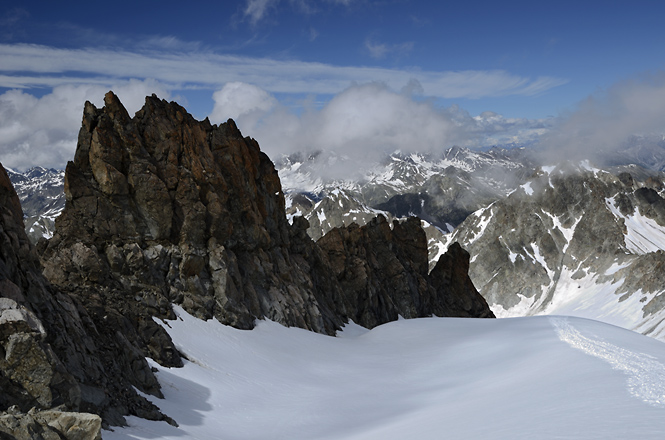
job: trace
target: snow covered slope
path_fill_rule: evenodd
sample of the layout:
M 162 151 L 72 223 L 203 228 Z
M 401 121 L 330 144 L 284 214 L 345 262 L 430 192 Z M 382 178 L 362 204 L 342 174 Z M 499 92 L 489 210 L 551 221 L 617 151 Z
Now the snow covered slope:
M 102 434 L 105 440 L 136 439 L 311 439 L 510 439 L 662 439 L 665 428 L 665 344 L 620 328 L 589 320 L 561 317 L 537 317 L 494 320 L 431 318 L 395 321 L 368 331 L 351 324 L 336 338 L 263 321 L 252 331 L 237 330 L 212 321 L 200 321 L 178 309 L 179 320 L 164 323 L 179 349 L 190 359 L 182 369 L 167 369 L 154 364 L 166 399 L 149 398 L 179 423 L 179 427 L 130 417 L 128 427 Z
M 446 239 L 446 243 L 457 241 L 471 254 L 470 276 L 478 289 L 487 300 L 497 317 L 521 316 L 539 314 L 563 314 L 592 318 L 641 332 L 665 340 L 665 203 L 662 181 L 655 177 L 640 182 L 627 172 L 616 174 L 594 168 L 585 162 L 579 169 L 544 167 L 538 176 L 524 184 L 506 198 L 474 213 Z

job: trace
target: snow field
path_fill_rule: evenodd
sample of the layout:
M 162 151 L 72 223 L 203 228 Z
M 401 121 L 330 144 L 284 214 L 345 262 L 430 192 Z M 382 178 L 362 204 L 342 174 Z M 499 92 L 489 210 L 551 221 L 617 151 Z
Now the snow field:
M 665 346 L 660 342 L 629 331 L 598 322 L 573 318 L 534 317 L 496 320 L 433 318 L 394 321 L 369 331 L 352 324 L 334 338 L 261 320 L 252 332 L 225 327 L 214 320 L 203 322 L 176 308 L 179 319 L 166 327 L 180 350 L 190 358 L 183 369 L 167 369 L 154 364 L 166 399 L 151 398 L 164 412 L 177 420 L 181 427 L 130 417 L 129 427 L 103 433 L 105 439 L 193 438 L 198 439 L 470 439 L 597 439 L 620 438 L 661 439 L 665 428 L 665 410 L 662 406 L 665 383 Z

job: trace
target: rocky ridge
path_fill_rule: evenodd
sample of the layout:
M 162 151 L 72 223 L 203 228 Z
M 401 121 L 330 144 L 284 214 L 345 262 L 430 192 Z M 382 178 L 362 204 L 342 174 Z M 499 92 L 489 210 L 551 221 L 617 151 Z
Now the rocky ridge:
M 299 216 L 287 222 L 284 197 L 275 167 L 253 139 L 243 137 L 231 120 L 218 126 L 194 120 L 181 106 L 148 96 L 144 107 L 131 119 L 115 95 L 109 92 L 101 110 L 86 102 L 76 155 L 65 172 L 66 207 L 57 220 L 54 238 L 32 247 L 24 231 L 18 198 L 6 178 L 3 184 L 4 234 L 1 299 L 5 359 L 17 359 L 1 365 L 4 395 L 1 411 L 18 404 L 18 413 L 8 413 L 4 420 L 15 425 L 41 423 L 42 418 L 26 415 L 30 408 L 100 413 L 105 424 L 122 424 L 127 414 L 175 423 L 135 391 L 161 396 L 159 384 L 146 360 L 146 356 L 167 367 L 179 367 L 182 357 L 163 328 L 175 316 L 170 305 L 175 303 L 202 319 L 213 318 L 241 329 L 253 328 L 255 320 L 267 318 L 288 325 L 333 335 L 349 318 L 369 328 L 402 316 L 494 316 L 467 277 L 468 254 L 453 247 L 437 273 L 427 274 L 427 243 L 418 219 L 389 225 L 382 216 L 366 227 L 341 228 L 319 246 L 307 235 L 308 221 Z M 13 339 L 24 341 L 44 366 L 43 380 L 36 384 L 30 363 L 22 370 Z M 366 272 L 368 283 L 354 283 L 352 295 L 345 290 L 349 265 L 332 265 L 331 259 L 355 259 Z M 408 290 L 397 292 L 394 285 Z

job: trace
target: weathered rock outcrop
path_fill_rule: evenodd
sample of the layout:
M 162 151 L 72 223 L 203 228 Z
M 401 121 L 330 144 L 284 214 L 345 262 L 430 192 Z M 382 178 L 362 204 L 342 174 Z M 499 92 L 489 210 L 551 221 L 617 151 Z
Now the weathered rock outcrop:
M 429 316 L 453 316 L 494 317 L 485 301 L 475 289 L 467 276 L 469 255 L 456 244 L 439 261 L 428 275 L 427 239 L 418 219 L 413 217 L 402 223 L 394 221 L 392 227 L 381 214 L 364 226 L 353 225 L 334 229 L 320 239 L 317 243 L 327 254 L 334 272 L 342 288 L 345 303 L 354 322 L 370 328 L 399 317 L 410 318 Z
M 95 414 L 67 412 L 52 410 L 39 411 L 32 409 L 27 414 L 19 411 L 15 406 L 5 413 L 0 415 L 0 439 L 19 440 L 101 440 L 102 419 Z
M 129 339 L 162 363 L 176 366 L 179 358 L 174 348 L 163 349 L 163 331 L 149 316 L 171 318 L 170 302 L 178 303 L 200 318 L 217 317 L 221 322 L 241 328 L 252 328 L 256 319 L 265 317 L 289 325 L 294 325 L 331 334 L 344 322 L 332 302 L 339 293 L 335 284 L 315 284 L 309 267 L 296 264 L 293 258 L 300 252 L 314 252 L 292 242 L 279 180 L 273 165 L 254 140 L 243 137 L 232 121 L 218 126 L 195 120 L 179 105 L 148 97 L 144 108 L 131 119 L 115 95 L 108 94 L 102 110 L 87 103 L 76 156 L 67 166 L 65 180 L 66 208 L 56 222 L 57 232 L 44 251 L 45 274 L 53 283 L 74 294 L 88 297 L 93 286 L 100 302 L 99 312 L 90 311 L 100 319 L 111 309 L 133 322 L 140 340 Z M 325 265 L 317 265 L 317 278 L 323 280 L 326 274 Z

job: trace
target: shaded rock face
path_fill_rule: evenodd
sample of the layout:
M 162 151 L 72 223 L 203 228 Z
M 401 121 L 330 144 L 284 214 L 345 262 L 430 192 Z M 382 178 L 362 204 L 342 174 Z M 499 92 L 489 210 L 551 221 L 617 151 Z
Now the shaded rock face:
M 128 340 L 165 365 L 178 365 L 178 351 L 162 342 L 169 340 L 149 316 L 172 318 L 170 303 L 178 303 L 201 319 L 216 317 L 220 322 L 249 330 L 262 317 L 332 335 L 355 311 L 357 301 L 344 293 L 324 253 L 302 232 L 302 219 L 291 225 L 286 220 L 284 198 L 275 168 L 253 139 L 243 137 L 232 120 L 218 126 L 194 120 L 181 106 L 148 96 L 145 107 L 131 119 L 114 94 L 108 93 L 102 110 L 87 103 L 75 160 L 67 165 L 65 184 L 67 207 L 57 221 L 57 232 L 42 253 L 46 276 L 57 286 L 83 298 L 91 314 L 101 320 L 111 310 L 118 314 L 111 328 L 125 327 L 130 321 L 139 337 Z M 362 321 L 372 326 L 396 318 L 396 313 L 419 317 L 428 307 L 399 299 L 399 306 L 389 314 L 377 309 L 364 312 L 375 315 Z M 403 264 L 410 271 L 427 274 L 427 251 L 414 263 L 406 260 L 415 258 L 412 251 L 404 254 Z M 399 287 L 410 292 L 419 288 L 423 281 L 415 277 Z M 402 248 L 407 249 L 409 237 L 404 234 Z M 378 246 L 382 237 L 378 236 L 370 244 Z M 419 231 L 418 244 L 425 237 Z M 379 261 L 376 267 L 389 262 Z
M 62 318 L 72 312 L 76 313 L 76 308 L 69 298 L 59 297 L 47 284 L 40 274 L 38 262 L 31 252 L 31 247 L 23 228 L 22 211 L 16 194 L 4 169 L 0 167 L 0 389 L 0 411 L 16 404 L 22 410 L 26 411 L 33 406 L 43 408 L 64 404 L 72 408 L 78 408 L 80 401 L 80 390 L 76 381 L 66 369 L 51 345 L 60 346 L 61 338 L 71 342 L 69 334 L 57 335 L 57 331 L 70 327 L 71 333 L 84 336 L 74 328 L 81 323 L 77 315 L 67 322 L 61 322 Z M 80 361 L 79 357 L 71 362 Z
M 388 321 L 395 320 L 400 316 L 407 318 L 430 316 L 453 316 L 494 317 L 486 302 L 475 289 L 468 276 L 469 255 L 457 245 L 451 247 L 447 254 L 443 256 L 430 274 L 428 274 L 427 240 L 419 219 L 412 217 L 402 223 L 394 221 L 392 228 L 383 216 L 379 216 L 362 227 L 354 224 L 348 227 L 333 229 L 316 243 L 327 253 L 332 267 L 344 293 L 344 299 L 352 313 L 350 317 L 357 323 L 370 328 Z
M 159 395 L 159 386 L 142 354 L 135 350 L 134 371 L 142 371 L 144 380 L 127 380 L 128 375 L 121 375 L 119 359 L 128 358 L 124 348 L 113 345 L 105 346 L 98 338 L 98 329 L 85 308 L 77 300 L 51 286 L 42 275 L 38 260 L 23 228 L 22 213 L 17 197 L 4 170 L 0 167 L 0 390 L 0 412 L 12 407 L 23 413 L 34 407 L 42 410 L 57 407 L 72 411 L 83 411 L 103 414 L 109 422 L 119 424 L 123 422 L 122 415 L 134 408 L 133 413 L 140 413 L 158 419 L 162 417 L 156 408 L 132 389 L 132 385 L 144 391 Z

